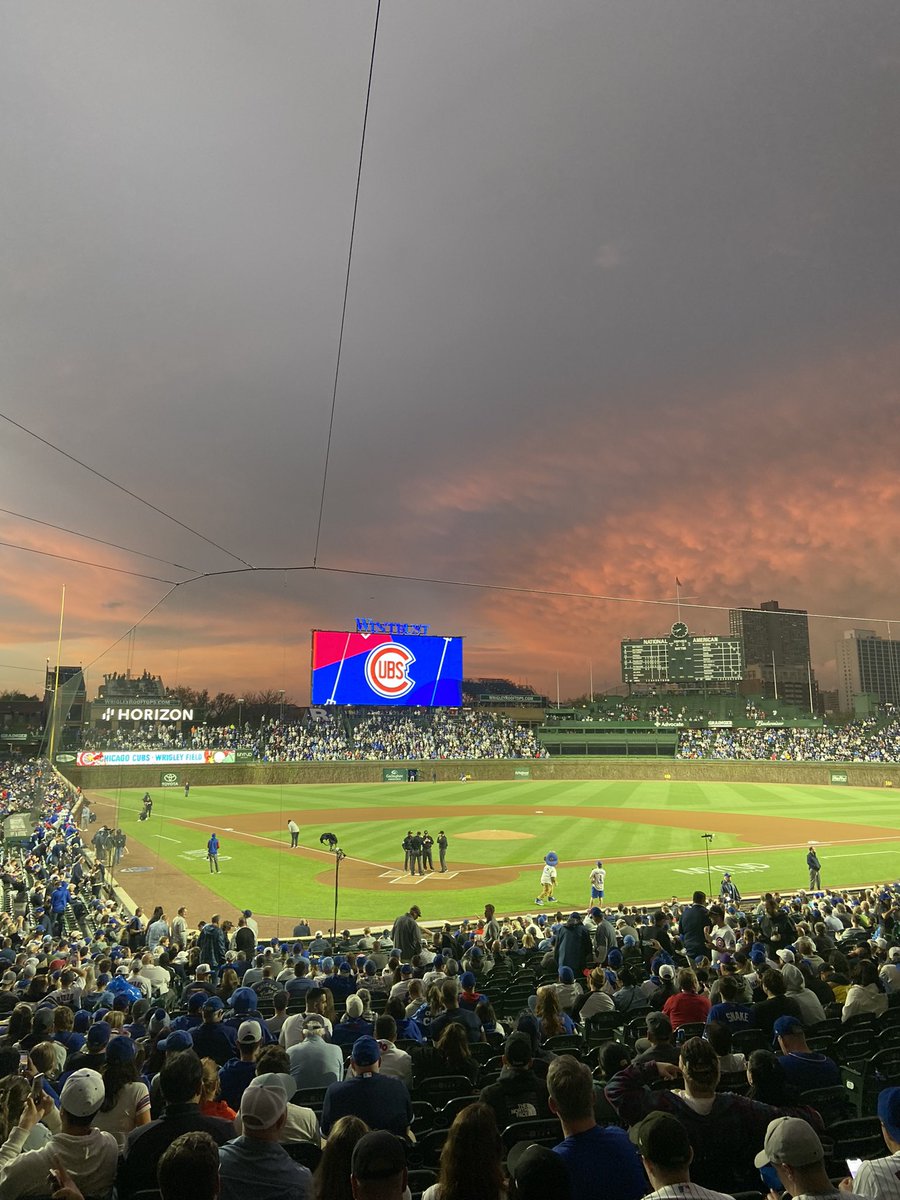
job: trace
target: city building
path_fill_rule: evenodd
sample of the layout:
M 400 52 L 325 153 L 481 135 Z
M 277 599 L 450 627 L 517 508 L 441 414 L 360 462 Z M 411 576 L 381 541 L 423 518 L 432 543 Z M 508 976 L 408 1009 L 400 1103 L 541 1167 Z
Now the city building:
M 775 600 L 762 603 L 758 609 L 734 609 L 729 612 L 730 633 L 740 639 L 743 647 L 744 675 L 743 692 L 797 704 L 805 710 L 818 709 L 817 686 L 810 664 L 809 627 L 807 610 L 783 608 Z
M 900 642 L 878 636 L 872 629 L 852 629 L 846 631 L 836 644 L 839 704 L 842 713 L 855 711 L 854 697 L 865 695 L 876 697 L 882 702 L 900 705 Z

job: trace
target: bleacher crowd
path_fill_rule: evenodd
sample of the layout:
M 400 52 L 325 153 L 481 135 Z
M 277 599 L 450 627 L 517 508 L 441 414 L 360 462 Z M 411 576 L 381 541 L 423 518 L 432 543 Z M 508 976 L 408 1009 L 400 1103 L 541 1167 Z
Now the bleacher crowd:
M 787 761 L 872 762 L 897 763 L 900 759 L 900 721 L 895 720 L 882 724 L 871 718 L 854 721 L 842 726 L 817 728 L 773 727 L 751 728 L 691 729 L 680 732 L 677 757 L 684 759 L 732 759 Z
M 164 904 L 147 917 L 118 907 L 79 830 L 80 798 L 42 762 L 0 769 L 0 797 L 7 811 L 32 811 L 35 828 L 27 844 L 3 850 L 0 942 L 0 1200 L 52 1195 L 62 1200 L 118 1195 L 123 1200 L 303 1200 L 500 1199 L 621 1200 L 763 1196 L 772 1185 L 798 1196 L 833 1195 L 850 1159 L 867 1159 L 843 1193 L 895 1199 L 894 1154 L 900 1150 L 900 918 L 900 884 L 860 893 L 768 895 L 756 904 L 695 894 L 691 903 L 501 918 L 490 904 L 473 920 L 425 926 L 415 905 L 386 929 L 330 937 L 300 919 L 290 940 L 262 940 L 249 909 L 228 919 Z
M 105 733 L 96 727 L 83 735 L 83 749 L 249 749 L 262 762 L 473 759 L 492 758 L 537 758 L 544 754 L 533 731 L 501 715 L 484 711 L 431 709 L 375 710 L 349 710 L 315 709 L 298 720 L 282 720 L 279 715 L 263 719 L 258 727 L 227 725 L 197 725 L 183 732 L 175 725 Z

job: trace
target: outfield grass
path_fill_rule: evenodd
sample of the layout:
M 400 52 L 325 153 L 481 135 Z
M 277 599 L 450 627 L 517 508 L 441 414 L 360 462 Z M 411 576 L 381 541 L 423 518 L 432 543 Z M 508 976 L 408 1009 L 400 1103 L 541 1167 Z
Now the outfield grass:
M 349 924 L 387 921 L 416 900 L 426 918 L 471 916 L 489 899 L 501 912 L 532 909 L 543 855 L 552 848 L 560 856 L 558 898 L 561 908 L 583 907 L 588 902 L 587 878 L 594 859 L 602 858 L 608 868 L 606 901 L 648 902 L 706 887 L 705 831 L 716 835 L 709 850 L 715 887 L 724 869 L 731 870 L 743 893 L 806 885 L 806 842 L 819 844 L 825 885 L 844 887 L 898 877 L 896 842 L 900 814 L 894 794 L 870 789 L 679 782 L 474 782 L 465 783 L 204 788 L 195 784 L 187 801 L 180 790 L 155 789 L 152 821 L 137 822 L 142 790 L 96 793 L 118 804 L 119 822 L 131 840 L 148 848 L 158 869 L 165 863 L 209 885 L 205 846 L 213 817 L 222 843 L 221 874 L 211 883 L 227 902 L 263 913 L 320 917 L 332 911 L 331 858 L 285 853 L 289 816 L 301 825 L 300 845 L 320 852 L 319 834 L 333 830 L 350 858 L 344 868 L 339 920 Z M 450 842 L 448 865 L 460 871 L 452 878 L 428 878 L 420 885 L 393 884 L 368 867 L 369 886 L 354 885 L 355 859 L 386 869 L 402 865 L 400 842 L 409 826 L 446 831 Z M 254 826 L 249 841 L 228 834 L 228 825 L 254 815 L 270 818 Z M 523 839 L 468 840 L 460 835 L 489 830 L 534 835 Z M 492 877 L 467 875 L 478 868 L 516 868 Z M 177 879 L 168 874 L 165 887 L 177 889 Z M 159 897 L 171 906 L 178 897 Z M 600 818 L 593 809 L 612 810 Z M 355 819 L 340 820 L 351 809 Z

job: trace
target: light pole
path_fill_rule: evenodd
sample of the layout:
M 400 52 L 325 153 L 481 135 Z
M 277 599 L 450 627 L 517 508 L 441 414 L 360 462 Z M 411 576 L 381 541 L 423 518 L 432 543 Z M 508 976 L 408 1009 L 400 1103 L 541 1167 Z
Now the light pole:
M 339 887 L 339 876 L 340 864 L 347 854 L 338 846 L 338 839 L 335 834 L 327 832 L 320 835 L 320 843 L 335 855 L 335 878 L 334 913 L 332 931 L 332 941 L 336 942 L 336 935 L 338 919 Z
M 710 843 L 713 839 L 714 835 L 707 832 L 700 835 L 705 841 L 707 871 L 708 879 L 708 888 L 707 897 L 710 898 L 712 894 L 710 858 Z
M 240 731 L 243 727 L 242 717 L 242 713 L 244 702 L 244 698 L 238 698 L 237 701 L 239 712 L 239 716 L 238 725 Z

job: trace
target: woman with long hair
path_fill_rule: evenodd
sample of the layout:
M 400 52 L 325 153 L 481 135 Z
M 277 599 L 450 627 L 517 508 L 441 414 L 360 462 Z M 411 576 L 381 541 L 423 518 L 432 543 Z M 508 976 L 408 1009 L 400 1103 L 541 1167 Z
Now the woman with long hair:
M 413 1050 L 413 1068 L 417 1079 L 438 1076 L 466 1076 L 474 1086 L 479 1075 L 480 1067 L 471 1054 L 466 1030 L 461 1026 L 451 1022 L 445 1026 L 434 1045 Z
M 540 1022 L 540 1031 L 541 1043 L 546 1042 L 549 1038 L 565 1034 L 572 1034 L 575 1030 L 574 1024 L 569 1016 L 561 1010 L 556 989 L 551 986 L 545 986 L 538 989 L 535 1013 Z
M 202 1070 L 202 1078 L 200 1102 L 200 1111 L 207 1116 L 217 1117 L 229 1121 L 234 1121 L 236 1113 L 221 1097 L 218 1065 L 212 1058 L 205 1057 L 201 1060 Z
M 493 1110 L 487 1105 L 476 1102 L 459 1112 L 453 1122 L 441 1154 L 438 1181 L 424 1192 L 422 1200 L 503 1200 L 506 1194 L 506 1186 L 503 1168 L 503 1148 Z
M 862 959 L 855 964 L 850 974 L 851 984 L 847 991 L 841 1014 L 841 1022 L 846 1022 L 856 1016 L 867 1014 L 881 1016 L 888 1008 L 888 998 L 879 976 L 876 964 L 871 959 Z
M 0 1079 L 0 1146 L 4 1142 L 20 1120 L 26 1102 L 31 1092 L 31 1081 L 23 1075 L 13 1075 Z M 23 1151 L 41 1149 L 51 1139 L 51 1131 L 43 1121 L 34 1126 L 29 1132 L 22 1146 Z M 55 1129 L 59 1130 L 59 1117 L 54 1107 L 53 1112 L 56 1123 Z
M 320 1161 L 313 1175 L 313 1200 L 353 1200 L 351 1181 L 351 1161 L 354 1148 L 359 1141 L 369 1130 L 367 1125 L 357 1117 L 347 1116 L 339 1119 L 332 1127 Z
M 113 1133 L 122 1148 L 125 1144 L 127 1134 L 137 1127 L 150 1123 L 151 1117 L 151 1103 L 147 1085 L 140 1079 L 135 1043 L 124 1034 L 110 1040 L 107 1048 L 106 1062 L 102 1070 L 105 1090 L 105 1100 L 93 1122 L 94 1127 Z
M 29 1004 L 19 1003 L 15 1007 L 10 1015 L 3 1041 L 6 1045 L 15 1045 L 23 1038 L 28 1037 L 32 1031 L 33 1012 Z
M 240 986 L 240 981 L 236 971 L 232 967 L 228 967 L 223 971 L 219 986 L 216 990 L 216 993 L 227 1005 L 233 992 Z

